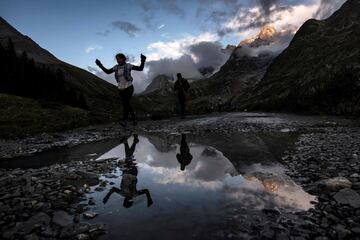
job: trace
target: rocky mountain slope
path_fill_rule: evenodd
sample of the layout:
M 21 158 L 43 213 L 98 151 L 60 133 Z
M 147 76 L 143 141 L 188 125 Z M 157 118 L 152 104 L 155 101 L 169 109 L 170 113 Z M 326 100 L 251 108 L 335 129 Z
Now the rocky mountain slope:
M 148 94 L 158 90 L 160 95 L 161 94 L 164 95 L 169 93 L 173 91 L 173 84 L 174 82 L 172 78 L 168 76 L 164 75 L 159 75 L 152 80 L 152 81 L 147 87 L 141 94 Z
M 0 44 L 4 47 L 8 47 L 9 37 L 13 43 L 16 52 L 19 56 L 25 51 L 29 59 L 33 59 L 38 66 L 45 66 L 53 70 L 54 72 L 59 69 L 63 72 L 64 76 L 65 84 L 74 91 L 83 94 L 89 106 L 89 110 L 100 114 L 111 115 L 119 109 L 117 88 L 109 83 L 82 69 L 57 59 L 53 54 L 41 47 L 29 37 L 22 34 L 13 27 L 4 19 L 0 17 Z
M 279 33 L 276 30 L 274 26 L 269 25 L 265 25 L 255 37 L 249 38 L 244 40 L 240 42 L 239 46 L 244 46 L 257 47 L 262 45 L 266 45 L 270 44 Z
M 249 92 L 261 79 L 274 56 L 270 54 L 262 54 L 255 56 L 248 55 L 248 51 L 239 46 L 232 49 L 232 54 L 224 65 L 211 77 L 191 82 L 191 85 L 188 97 L 188 111 L 193 114 L 210 112 L 217 109 L 219 97 L 224 105 L 223 109 L 231 110 L 237 107 L 238 99 Z M 160 78 L 165 89 L 159 89 L 152 91 L 146 91 L 135 100 L 139 105 L 143 106 L 154 106 L 150 114 L 153 115 L 169 116 L 177 112 L 177 101 L 176 94 L 168 87 L 172 84 L 163 76 L 157 79 L 148 87 L 154 88 L 159 86 Z M 146 112 L 146 107 L 142 109 Z
M 0 81 L 0 94 L 1 102 L 0 111 L 1 115 L 0 120 L 1 126 L 0 137 L 21 137 L 29 134 L 56 131 L 102 122 L 115 121 L 120 117 L 120 101 L 116 87 L 109 83 L 84 70 L 57 59 L 54 55 L 41 47 L 29 37 L 22 34 L 0 17 L 0 70 L 2 74 Z
M 323 20 L 317 20 L 311 19 L 305 22 L 295 35 L 288 48 L 281 53 L 271 64 L 264 77 L 252 93 L 250 97 L 244 100 L 243 108 L 282 111 L 296 111 L 337 114 L 360 114 L 360 0 L 348 0 L 340 9 L 327 19 Z

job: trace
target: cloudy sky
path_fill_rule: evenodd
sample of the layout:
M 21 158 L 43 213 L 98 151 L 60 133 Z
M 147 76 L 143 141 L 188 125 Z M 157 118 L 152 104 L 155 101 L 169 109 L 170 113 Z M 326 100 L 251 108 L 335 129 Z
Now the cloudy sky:
M 21 32 L 29 36 L 43 47 L 47 49 L 60 59 L 95 73 L 114 83 L 113 76 L 100 75 L 94 62 L 97 57 L 108 67 L 112 67 L 115 63 L 114 55 L 120 51 L 126 54 L 130 62 L 139 64 L 140 52 L 148 57 L 149 64 L 145 73 L 135 74 L 135 83 L 138 93 L 149 83 L 149 79 L 160 73 L 171 74 L 177 72 L 184 72 L 187 77 L 199 77 L 201 67 L 208 67 L 219 68 L 227 58 L 221 50 L 228 44 L 237 45 L 241 40 L 255 36 L 263 25 L 272 24 L 279 32 L 286 31 L 295 32 L 306 19 L 313 18 L 322 19 L 327 17 L 340 6 L 346 0 L 150 0 L 105 0 L 101 1 L 85 0 L 72 1 L 68 0 L 59 1 L 51 0 L 0 0 L 0 15 Z

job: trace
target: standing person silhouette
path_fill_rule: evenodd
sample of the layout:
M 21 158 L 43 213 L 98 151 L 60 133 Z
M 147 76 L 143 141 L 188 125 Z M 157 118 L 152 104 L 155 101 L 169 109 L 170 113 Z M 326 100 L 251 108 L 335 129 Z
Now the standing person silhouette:
M 174 85 L 174 91 L 177 91 L 178 98 L 180 106 L 180 110 L 181 118 L 185 118 L 185 109 L 186 95 L 190 87 L 189 82 L 185 79 L 182 77 L 181 73 L 177 73 L 177 80 Z
M 124 54 L 119 53 L 115 56 L 118 64 L 113 67 L 109 69 L 105 68 L 100 61 L 101 60 L 96 59 L 95 63 L 107 74 L 115 73 L 115 78 L 117 82 L 119 94 L 122 102 L 123 110 L 123 118 L 119 125 L 126 127 L 128 119 L 128 116 L 130 113 L 132 120 L 134 127 L 137 123 L 134 111 L 131 105 L 130 101 L 132 96 L 134 92 L 134 88 L 132 83 L 133 79 L 131 75 L 131 70 L 140 71 L 144 69 L 146 58 L 142 53 L 141 56 L 141 62 L 140 66 L 135 66 L 131 64 L 126 62 L 126 58 Z
M 120 184 L 120 188 L 112 187 L 103 200 L 103 203 L 106 204 L 111 195 L 115 192 L 115 193 L 119 194 L 124 197 L 123 203 L 123 207 L 128 208 L 133 205 L 133 199 L 137 197 L 145 194 L 147 199 L 147 206 L 150 207 L 153 203 L 149 190 L 145 189 L 137 190 L 137 180 L 138 170 L 135 161 L 133 158 L 133 154 L 135 150 L 136 145 L 139 141 L 138 136 L 134 133 L 134 140 L 130 148 L 128 144 L 127 138 L 121 140 L 124 144 L 125 150 L 125 163 L 122 164 L 122 179 Z
M 180 146 L 180 153 L 177 153 L 176 155 L 177 159 L 180 164 L 180 168 L 183 172 L 185 169 L 185 167 L 191 163 L 193 156 L 191 155 L 189 147 L 186 141 L 186 136 L 187 135 L 183 134 L 182 135 Z

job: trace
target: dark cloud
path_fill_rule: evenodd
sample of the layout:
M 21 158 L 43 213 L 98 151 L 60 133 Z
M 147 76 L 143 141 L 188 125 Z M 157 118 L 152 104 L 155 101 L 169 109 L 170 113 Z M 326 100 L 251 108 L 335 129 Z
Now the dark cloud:
M 260 6 L 261 6 L 263 13 L 267 16 L 271 15 L 270 14 L 270 8 L 277 5 L 278 1 L 279 0 L 258 0 Z
M 201 42 L 190 46 L 189 49 L 190 53 L 196 57 L 196 63 L 195 63 L 198 68 L 203 68 L 212 67 L 216 69 L 220 68 L 225 62 L 228 59 L 229 55 L 222 50 L 222 46 L 220 43 L 216 42 Z
M 204 22 L 213 24 L 219 37 L 223 37 L 230 34 L 254 28 L 260 28 L 267 24 L 271 23 L 270 18 L 274 16 L 276 13 L 287 10 L 290 11 L 293 9 L 294 1 L 286 0 L 259 0 L 251 1 L 249 5 L 244 5 L 244 1 L 240 0 L 198 0 L 199 6 L 196 13 L 197 17 Z M 233 19 L 242 24 L 238 29 L 224 27 L 224 23 L 230 19 Z M 259 6 L 260 12 L 249 11 L 255 6 Z M 304 3 L 309 0 L 300 0 L 300 2 Z
M 207 18 L 207 20 L 213 21 L 214 23 L 219 24 L 220 24 L 226 21 L 229 17 L 229 13 L 227 11 L 221 10 L 216 10 L 211 12 L 210 12 Z
M 267 17 L 265 15 L 259 14 L 255 12 L 246 11 L 244 10 L 243 14 L 233 17 L 237 20 L 235 21 L 240 22 L 244 24 L 242 26 L 237 28 L 237 29 L 223 27 L 219 27 L 217 30 L 217 34 L 221 37 L 225 36 L 232 33 L 246 30 L 252 28 L 258 28 L 262 27 L 268 23 Z
M 137 33 L 141 31 L 141 29 L 132 23 L 125 21 L 115 21 L 111 23 L 113 27 L 114 27 L 126 33 L 131 37 L 134 37 L 136 34 Z
M 155 5 L 155 1 L 141 0 L 138 1 L 138 2 L 140 6 L 143 10 L 147 12 L 147 11 L 156 10 L 157 8 L 156 3 Z
M 155 15 L 152 13 L 146 13 L 148 14 L 144 14 L 142 18 L 144 24 L 147 29 L 152 29 L 154 30 L 156 26 L 155 25 L 154 21 L 155 19 Z
M 147 63 L 148 71 L 147 79 L 150 81 L 158 75 L 163 74 L 169 76 L 175 76 L 177 72 L 181 72 L 184 77 L 188 78 L 197 79 L 204 78 L 203 74 L 205 69 L 207 70 L 206 73 L 210 73 L 218 70 L 226 61 L 229 57 L 230 53 L 222 50 L 221 44 L 217 42 L 201 42 L 196 44 L 188 46 L 188 53 L 184 55 L 177 59 L 164 58 L 157 61 L 151 61 Z
M 186 54 L 181 57 L 177 59 L 164 58 L 157 61 L 151 61 L 147 63 L 147 66 L 149 70 L 148 73 L 147 77 L 150 81 L 160 74 L 163 74 L 172 77 L 176 76 L 176 73 L 181 72 L 184 77 L 189 78 L 200 78 L 203 76 L 202 75 L 199 71 L 190 55 Z
M 176 0 L 157 0 L 162 7 L 171 13 L 172 13 L 181 17 L 184 17 L 185 13 L 184 9 L 180 8 L 178 5 Z
M 210 21 L 216 24 L 220 24 L 222 23 L 227 19 L 236 15 L 241 7 L 242 5 L 240 0 L 221 0 L 216 1 L 212 0 L 198 0 L 199 4 L 196 14 L 197 17 L 205 16 L 206 20 L 206 21 Z M 220 8 L 215 4 L 221 4 L 221 8 Z
M 161 24 L 160 22 L 155 20 L 156 19 L 155 17 L 158 11 L 164 11 L 171 14 L 175 15 L 179 17 L 184 17 L 185 15 L 185 11 L 178 4 L 176 0 L 155 0 L 151 1 L 147 0 L 138 0 L 137 2 L 142 10 L 143 10 L 142 19 L 143 23 L 147 29 L 156 30 L 158 25 Z
M 217 34 L 221 37 L 231 34 L 235 32 L 239 32 L 255 28 L 260 28 L 268 24 L 271 24 L 270 17 L 275 15 L 277 13 L 283 11 L 292 11 L 293 7 L 285 3 L 284 2 L 282 6 L 277 0 L 260 0 L 256 2 L 260 8 L 262 12 L 256 12 L 252 11 L 248 8 L 241 8 L 241 14 L 236 13 L 233 17 L 236 21 L 242 23 L 242 25 L 236 29 L 232 28 L 228 28 L 221 26 L 217 29 Z
M 97 35 L 104 36 L 105 37 L 109 35 L 110 31 L 111 30 L 106 30 L 102 32 L 96 32 Z
M 314 18 L 319 19 L 324 19 L 332 15 L 335 11 L 341 7 L 341 5 L 347 0 L 321 0 L 320 6 L 314 16 Z
M 177 0 L 151 0 L 153 1 L 145 0 L 139 0 L 138 3 L 142 10 L 146 12 L 150 12 L 159 10 L 163 10 L 169 13 L 176 15 L 180 17 L 184 17 L 185 13 L 184 9 L 179 6 Z

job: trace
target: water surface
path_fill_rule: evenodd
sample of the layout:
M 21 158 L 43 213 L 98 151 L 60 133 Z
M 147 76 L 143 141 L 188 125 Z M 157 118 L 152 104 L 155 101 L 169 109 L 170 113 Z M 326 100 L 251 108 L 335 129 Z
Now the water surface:
M 277 161 L 287 148 L 291 146 L 293 137 L 286 134 L 282 136 L 231 134 L 208 134 L 201 136 L 175 134 L 171 135 L 132 136 L 97 158 L 100 162 L 107 159 L 118 162 L 118 167 L 111 174 L 104 175 L 100 178 L 109 183 L 102 191 L 97 191 L 99 186 L 92 187 L 92 192 L 87 195 L 95 200 L 96 204 L 89 209 L 100 214 L 88 222 L 108 223 L 109 233 L 103 239 L 127 238 L 138 239 L 213 239 L 217 234 L 217 229 L 224 224 L 233 208 L 242 209 L 244 213 L 252 215 L 263 214 L 263 209 L 276 209 L 282 212 L 289 212 L 307 210 L 312 206 L 310 202 L 316 198 L 305 192 L 284 173 L 284 167 Z

